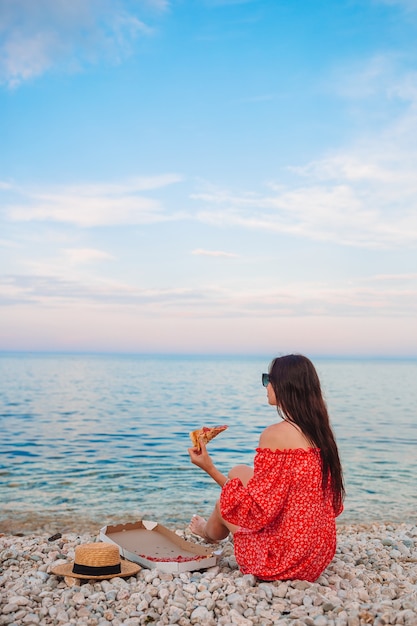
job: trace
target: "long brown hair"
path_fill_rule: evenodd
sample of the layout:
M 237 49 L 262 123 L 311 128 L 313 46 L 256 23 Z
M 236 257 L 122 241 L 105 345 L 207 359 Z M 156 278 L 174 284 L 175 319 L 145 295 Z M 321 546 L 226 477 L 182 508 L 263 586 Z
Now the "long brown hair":
M 270 380 L 276 396 L 278 413 L 285 419 L 297 425 L 313 446 L 320 449 L 322 464 L 322 482 L 323 492 L 327 489 L 330 481 L 333 494 L 333 504 L 335 511 L 339 510 L 345 494 L 342 469 L 337 446 L 330 422 L 326 404 L 323 398 L 319 378 L 312 362 L 304 356 L 293 354 L 273 359 L 269 369 Z

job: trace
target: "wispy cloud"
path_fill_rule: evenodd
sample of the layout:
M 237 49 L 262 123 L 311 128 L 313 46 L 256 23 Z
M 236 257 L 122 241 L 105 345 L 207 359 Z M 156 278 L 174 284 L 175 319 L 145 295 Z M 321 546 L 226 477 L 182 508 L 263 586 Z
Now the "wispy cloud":
M 252 103 L 269 102 L 275 100 L 278 96 L 275 94 L 261 94 L 259 95 L 258 95 L 243 97 L 237 100 L 237 102 L 246 103 Z
M 412 282 L 417 281 L 417 273 L 403 273 L 399 274 L 379 274 L 372 276 L 368 277 L 364 277 L 362 280 L 365 282 L 372 282 L 376 281 L 387 282 L 402 282 L 400 283 L 408 282 Z
M 408 105 L 414 112 L 417 101 L 417 93 L 416 72 L 412 60 L 408 58 L 406 54 L 397 50 L 394 52 L 388 51 L 376 53 L 367 58 L 363 58 L 341 62 L 332 70 L 327 78 L 326 89 L 344 99 L 346 103 L 360 102 L 361 108 L 355 108 L 355 117 L 365 116 L 371 127 L 376 123 L 389 124 L 402 115 L 408 116 Z M 366 107 L 367 102 L 372 109 Z M 392 107 L 397 104 L 397 109 Z
M 7 219 L 14 221 L 47 221 L 67 223 L 83 227 L 106 226 L 118 224 L 139 224 L 155 222 L 170 219 L 156 199 L 143 195 L 146 192 L 151 192 L 181 181 L 181 177 L 174 174 L 169 174 L 152 177 L 134 179 L 116 184 L 92 184 L 65 186 L 42 190 L 27 188 L 16 188 L 15 192 L 19 195 L 21 201 L 9 202 L 4 209 Z
M 18 244 L 16 242 L 6 239 L 0 239 L 0 247 L 9 248 L 16 248 Z
M 233 5 L 237 5 L 250 4 L 255 2 L 258 0 L 204 0 L 204 3 L 209 7 L 217 7 Z
M 202 222 L 224 226 L 234 226 L 285 234 L 320 241 L 330 241 L 343 245 L 385 249 L 403 246 L 411 247 L 417 244 L 417 213 L 416 208 L 417 186 L 417 148 L 414 141 L 417 131 L 417 92 L 415 100 L 411 89 L 407 91 L 411 102 L 406 111 L 378 134 L 365 136 L 355 144 L 323 156 L 302 166 L 287 169 L 294 176 L 290 184 L 279 181 L 267 183 L 263 191 L 236 191 L 208 186 L 192 196 L 199 204 L 198 217 Z
M 417 241 L 417 217 L 411 202 L 389 214 L 385 210 L 390 200 L 398 206 L 398 197 L 394 193 L 384 197 L 381 191 L 368 189 L 363 191 L 346 184 L 321 185 L 311 184 L 269 195 L 244 196 L 234 195 L 225 196 L 222 191 L 218 198 L 215 193 L 208 194 L 203 193 L 192 196 L 202 204 L 209 205 L 210 209 L 205 210 L 201 208 L 198 214 L 199 219 L 206 223 L 222 226 L 239 226 L 245 228 L 284 234 L 320 241 L 335 242 L 342 245 L 375 248 L 383 248 L 414 245 Z M 210 208 L 220 205 L 217 211 Z
M 365 287 L 362 281 L 347 281 L 338 285 L 310 282 L 296 283 L 277 289 L 267 289 L 249 288 L 244 290 L 205 286 L 200 288 L 180 287 L 165 289 L 144 289 L 137 286 L 91 278 L 75 280 L 59 276 L 31 275 L 11 275 L 0 278 L 0 302 L 4 305 L 36 305 L 51 308 L 73 304 L 138 307 L 141 314 L 164 318 L 168 315 L 212 318 L 247 317 L 277 318 L 283 316 L 371 317 L 375 315 L 406 318 L 413 317 L 417 306 L 417 286 L 413 284 L 387 287 L 374 281 Z
M 398 60 L 393 54 L 385 53 L 379 53 L 373 55 L 367 59 L 362 58 L 356 61 L 351 61 L 339 64 L 334 70 L 330 77 L 331 88 L 340 96 L 349 100 L 363 100 L 375 97 L 387 98 L 389 94 L 387 90 L 387 85 L 391 86 L 399 81 L 396 75 Z
M 235 258 L 239 256 L 237 254 L 223 251 L 218 251 L 199 249 L 197 249 L 192 251 L 192 255 L 203 256 L 214 257 Z
M 417 1 L 415 0 L 377 0 L 379 3 L 388 5 L 397 6 L 398 6 L 404 9 L 408 12 L 412 13 L 417 12 Z
M 139 8 L 146 9 L 146 5 L 163 11 L 168 5 L 162 0 L 150 0 L 138 4 L 134 13 L 131 4 L 124 0 L 46 0 L 3 0 L 0 5 L 0 82 L 14 88 L 26 80 L 36 78 L 54 67 L 70 71 L 77 71 L 89 64 L 93 64 L 103 57 L 113 64 L 119 62 L 131 53 L 134 42 L 138 37 L 152 33 L 152 28 L 136 14 Z
M 104 251 L 96 249 L 88 248 L 70 248 L 63 251 L 67 259 L 70 264 L 76 265 L 99 261 L 106 260 L 110 260 L 115 258 L 108 253 Z

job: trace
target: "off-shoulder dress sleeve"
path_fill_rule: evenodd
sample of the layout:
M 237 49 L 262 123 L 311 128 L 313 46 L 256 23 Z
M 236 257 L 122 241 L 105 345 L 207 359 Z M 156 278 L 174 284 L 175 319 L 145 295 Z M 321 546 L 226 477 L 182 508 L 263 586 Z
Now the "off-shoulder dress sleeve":
M 220 497 L 220 510 L 223 517 L 228 522 L 247 529 L 257 531 L 268 525 L 280 512 L 287 500 L 288 494 L 292 481 L 292 455 L 264 448 L 257 448 L 254 462 L 254 474 L 245 488 L 239 478 L 235 478 L 228 481 L 223 488 Z

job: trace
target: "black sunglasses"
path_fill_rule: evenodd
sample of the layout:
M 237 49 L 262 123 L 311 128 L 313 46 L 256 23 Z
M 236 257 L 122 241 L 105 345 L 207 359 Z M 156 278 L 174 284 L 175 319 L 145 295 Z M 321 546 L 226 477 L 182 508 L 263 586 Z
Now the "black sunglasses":
M 270 382 L 270 378 L 269 374 L 265 373 L 263 373 L 262 376 L 262 384 L 265 388 Z

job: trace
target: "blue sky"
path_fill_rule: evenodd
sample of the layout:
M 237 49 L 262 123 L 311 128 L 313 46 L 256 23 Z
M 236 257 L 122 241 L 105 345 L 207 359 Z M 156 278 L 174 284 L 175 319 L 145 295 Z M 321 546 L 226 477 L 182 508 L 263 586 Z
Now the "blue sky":
M 292 351 L 321 355 L 417 356 L 417 0 L 367 0 L 332 2 L 227 0 L 1 0 L 0 11 L 0 350 L 68 350 L 177 353 L 277 354 Z

